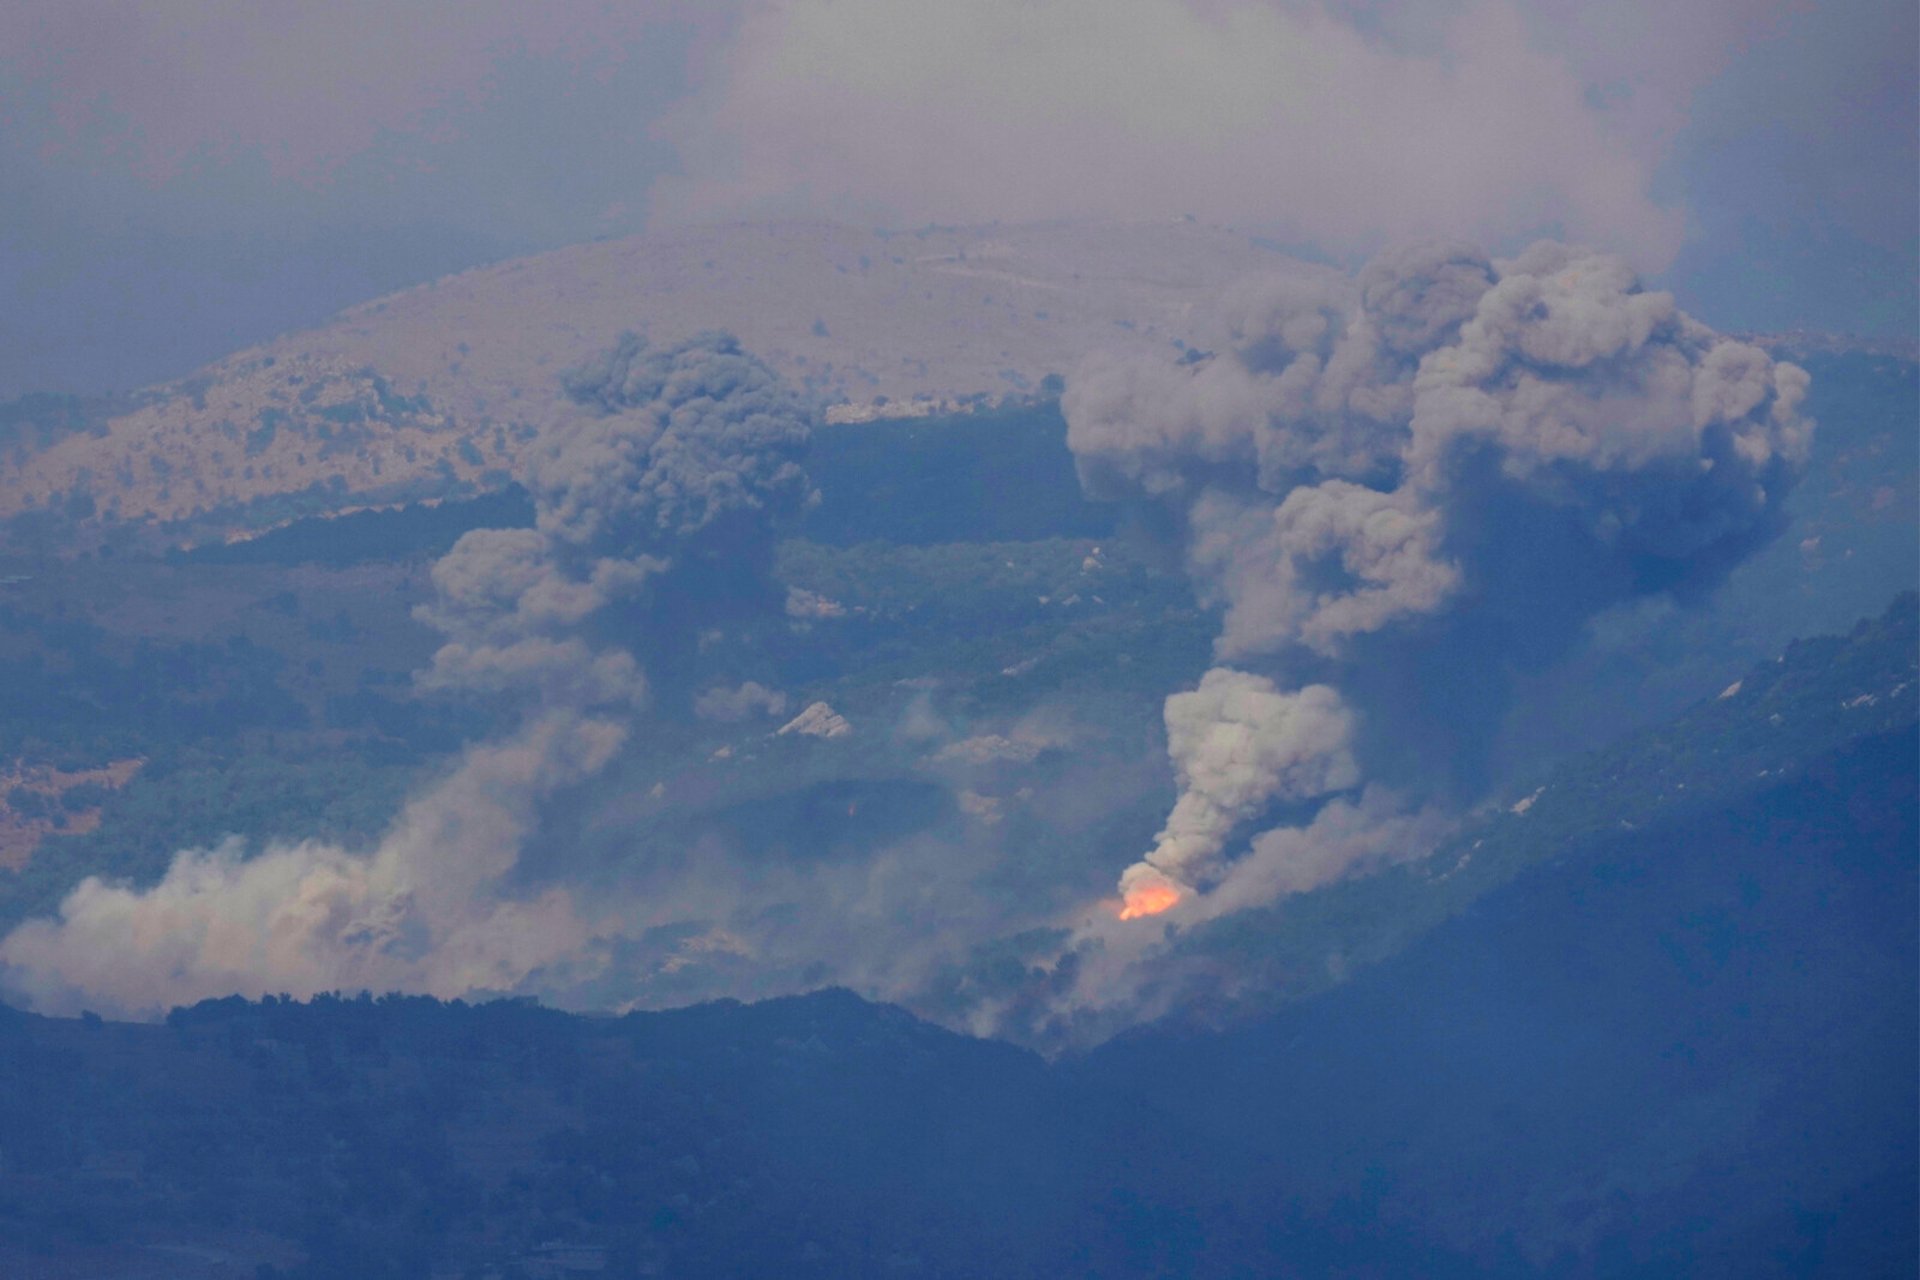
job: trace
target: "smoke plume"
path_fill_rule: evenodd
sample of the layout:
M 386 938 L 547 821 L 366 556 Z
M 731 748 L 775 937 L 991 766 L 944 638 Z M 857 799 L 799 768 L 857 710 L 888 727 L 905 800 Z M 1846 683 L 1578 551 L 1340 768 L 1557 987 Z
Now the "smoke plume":
M 1172 878 L 1189 883 L 1218 855 L 1234 829 L 1274 800 L 1302 800 L 1353 787 L 1360 779 L 1351 751 L 1352 717 L 1333 688 L 1314 684 L 1293 693 L 1280 692 L 1270 679 L 1224 668 L 1207 671 L 1197 690 L 1168 697 L 1165 708 L 1169 753 L 1175 765 L 1180 796 L 1146 862 Z
M 787 710 L 789 700 L 786 694 L 753 681 L 746 681 L 736 687 L 717 685 L 701 692 L 694 701 L 693 710 L 698 718 L 720 722 L 734 722 L 761 716 L 779 716 Z
M 1327 882 L 1355 866 L 1418 853 L 1436 803 L 1471 799 L 1511 673 L 1551 661 L 1596 611 L 1634 596 L 1700 594 L 1780 529 L 1783 500 L 1806 458 L 1813 425 L 1799 414 L 1807 374 L 1693 321 L 1665 293 L 1645 292 L 1620 258 L 1549 242 L 1499 262 L 1466 245 L 1428 242 L 1383 252 L 1349 284 L 1251 281 L 1222 299 L 1211 352 L 1146 364 L 1094 356 L 1071 379 L 1063 403 L 1084 488 L 1095 496 L 1148 506 L 1173 528 L 1198 597 L 1221 612 L 1216 659 L 1197 691 L 1169 697 L 1165 719 L 1180 796 L 1152 852 L 1122 875 L 1128 917 L 1154 913 L 1182 901 L 1193 919 Z M 1275 807 L 1354 790 L 1322 802 L 1317 815 L 1266 831 L 1238 861 L 1222 858 L 1236 832 Z
M 545 435 L 527 481 L 536 503 L 536 528 L 468 532 L 432 570 L 434 596 L 417 614 L 447 638 L 419 679 L 424 690 L 498 699 L 514 730 L 468 749 L 454 768 L 407 804 L 372 850 L 276 841 L 249 857 L 240 840 L 178 854 L 161 882 L 146 889 L 89 878 L 66 896 L 57 918 L 29 921 L 0 941 L 0 978 L 44 1008 L 96 1007 L 141 1015 L 206 995 L 398 988 L 447 995 L 589 982 L 631 925 L 558 886 L 523 894 L 509 884 L 546 801 L 602 772 L 630 734 L 633 714 L 652 695 L 642 665 L 697 651 L 697 633 L 759 601 L 777 618 L 781 600 L 764 576 L 774 528 L 811 498 L 802 464 L 809 437 L 809 413 L 768 368 L 719 334 L 656 350 L 632 335 L 564 381 L 569 403 Z M 785 698 L 747 683 L 708 700 L 722 714 L 774 713 Z
M 88 1005 L 140 1016 L 204 997 L 282 993 L 306 996 L 333 989 L 405 989 L 449 996 L 480 990 L 508 990 L 551 966 L 593 966 L 595 942 L 610 925 L 589 919 L 562 888 L 519 900 L 494 893 L 493 884 L 513 868 L 542 798 L 599 770 L 619 745 L 624 731 L 612 722 L 551 715 L 508 739 L 471 749 L 451 774 L 407 805 L 375 849 L 363 853 L 321 843 L 272 843 L 250 858 L 237 839 L 213 849 L 181 852 L 159 883 L 145 890 L 88 877 L 62 902 L 57 919 L 26 921 L 0 943 L 8 983 L 49 1011 Z

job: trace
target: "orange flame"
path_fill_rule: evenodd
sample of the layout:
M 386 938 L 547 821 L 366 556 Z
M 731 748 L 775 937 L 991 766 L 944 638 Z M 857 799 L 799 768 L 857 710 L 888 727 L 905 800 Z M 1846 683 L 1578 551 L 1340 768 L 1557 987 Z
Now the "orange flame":
M 1182 896 L 1179 888 L 1161 879 L 1145 879 L 1126 890 L 1119 919 L 1125 921 L 1156 915 L 1166 911 L 1178 904 Z

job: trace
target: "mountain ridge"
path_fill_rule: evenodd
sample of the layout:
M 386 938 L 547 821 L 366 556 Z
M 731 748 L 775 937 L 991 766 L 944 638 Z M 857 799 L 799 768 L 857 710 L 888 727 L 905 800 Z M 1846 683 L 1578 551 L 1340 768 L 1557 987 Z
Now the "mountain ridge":
M 579 245 L 477 268 L 351 307 L 325 323 L 232 354 L 179 381 L 143 392 L 133 408 L 81 424 L 36 452 L 16 446 L 0 477 L 0 519 L 41 510 L 85 509 L 119 522 L 196 523 L 174 541 L 208 541 L 273 521 L 276 506 L 301 496 L 310 511 L 376 506 L 500 487 L 559 403 L 558 375 L 631 329 L 667 343 L 706 329 L 727 329 L 836 419 L 922 415 L 1029 393 L 1097 347 L 1144 353 L 1193 337 L 1203 305 L 1238 277 L 1267 270 L 1323 277 L 1331 272 L 1270 251 L 1240 233 L 1181 222 L 920 228 L 903 232 L 868 231 L 824 223 L 742 224 L 676 230 Z
M 817 403 L 826 422 L 923 417 L 1036 394 L 1096 349 L 1139 357 L 1200 340 L 1214 300 L 1239 279 L 1269 273 L 1322 281 L 1339 274 L 1231 229 L 1178 221 L 960 226 L 887 231 L 816 222 L 694 226 L 575 245 L 471 269 L 349 307 L 323 323 L 241 349 L 180 379 L 114 398 L 27 396 L 0 408 L 0 522 L 66 520 L 66 541 L 81 548 L 132 536 L 178 546 L 225 542 L 300 518 L 471 496 L 506 486 L 526 448 L 561 409 L 558 376 L 631 329 L 667 343 L 706 329 L 724 328 Z M 1752 339 L 1790 355 L 1842 347 L 1911 361 L 1906 347 L 1790 332 Z

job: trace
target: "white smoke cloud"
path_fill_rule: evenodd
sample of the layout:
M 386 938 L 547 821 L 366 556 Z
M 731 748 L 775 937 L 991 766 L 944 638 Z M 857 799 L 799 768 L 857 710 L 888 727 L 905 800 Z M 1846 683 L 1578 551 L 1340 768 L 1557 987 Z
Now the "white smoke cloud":
M 1724 570 L 1715 557 L 1766 531 L 1809 448 L 1811 425 L 1798 414 L 1807 375 L 1749 345 L 1721 338 L 1677 310 L 1668 294 L 1644 292 L 1619 258 L 1544 243 L 1497 265 L 1459 245 L 1417 246 L 1381 255 L 1348 294 L 1302 289 L 1295 279 L 1242 286 L 1220 327 L 1224 350 L 1196 366 L 1167 362 L 1143 370 L 1091 359 L 1067 388 L 1068 437 L 1089 488 L 1099 495 L 1135 493 L 1175 505 L 1189 531 L 1187 558 L 1204 597 L 1226 606 L 1225 658 L 1298 646 L 1337 653 L 1344 639 L 1437 610 L 1473 573 L 1460 563 L 1474 502 L 1496 488 L 1512 499 L 1564 512 L 1600 556 L 1653 557 L 1677 574 Z
M 1683 220 L 1650 194 L 1661 145 L 1617 127 L 1576 67 L 1541 49 L 1516 5 L 1487 0 L 1453 9 L 1426 46 L 1394 45 L 1318 5 L 1275 5 L 1242 0 L 984 0 L 961 6 L 930 0 L 792 0 L 753 12 L 737 32 L 711 85 L 658 127 L 680 152 L 687 177 L 661 179 L 653 195 L 656 216 L 697 219 L 798 211 L 870 222 L 1030 220 L 1070 217 L 1197 217 L 1218 223 L 1275 227 L 1285 236 L 1344 251 L 1437 230 L 1505 242 L 1555 226 L 1629 251 L 1649 270 L 1664 266 L 1679 244 Z
M 1631 271 L 1619 259 L 1544 243 L 1506 264 L 1453 344 L 1426 356 L 1414 381 L 1414 409 L 1403 457 L 1413 481 L 1429 491 L 1446 487 L 1448 459 L 1479 443 L 1498 449 L 1503 474 L 1557 501 L 1585 502 L 1580 476 L 1637 473 L 1658 476 L 1661 487 L 1703 500 L 1701 513 L 1675 528 L 1672 510 L 1636 510 L 1601 490 L 1609 509 L 1595 513 L 1613 537 L 1650 539 L 1661 553 L 1678 557 L 1757 520 L 1771 508 L 1811 447 L 1811 425 L 1797 413 L 1808 379 L 1796 365 L 1775 362 L 1757 347 L 1722 338 L 1677 310 L 1669 294 L 1640 292 Z
M 1253 837 L 1247 854 L 1233 861 L 1222 880 L 1199 902 L 1196 918 L 1212 918 L 1318 888 L 1396 862 L 1416 859 L 1432 851 L 1456 824 L 1456 818 L 1438 805 L 1409 806 L 1404 798 L 1378 785 L 1369 785 L 1355 799 L 1340 795 L 1328 801 L 1305 826 L 1276 828 Z
M 651 575 L 669 568 L 668 561 L 642 556 L 631 559 L 603 558 L 592 562 L 582 576 L 556 574 L 554 547 L 549 537 L 534 529 L 481 529 L 468 532 L 435 565 L 431 573 L 436 598 L 418 611 L 422 620 L 451 635 L 496 638 L 573 627 L 612 600 L 636 591 Z
M 1145 864 L 1188 885 L 1199 882 L 1235 827 L 1272 802 L 1302 800 L 1355 786 L 1361 778 L 1351 750 L 1355 722 L 1335 689 L 1315 684 L 1294 692 L 1281 692 L 1268 678 L 1224 668 L 1207 671 L 1197 690 L 1171 695 L 1164 706 L 1169 748 L 1181 794 Z
M 28 920 L 0 942 L 0 973 L 43 1010 L 72 1012 L 84 1005 L 132 1016 L 153 1015 L 174 1004 L 237 993 L 251 997 L 280 992 L 303 996 L 334 989 L 405 989 L 448 997 L 478 990 L 511 990 L 547 966 L 592 967 L 594 943 L 610 926 L 587 918 L 567 890 L 556 888 L 524 900 L 501 895 L 497 881 L 514 867 L 541 799 L 600 770 L 619 746 L 625 730 L 610 722 L 557 714 L 536 721 L 512 739 L 471 749 L 452 773 L 408 804 L 373 851 L 356 852 L 323 843 L 271 844 L 249 859 L 238 841 L 178 854 L 160 883 L 143 890 L 89 876 L 65 898 L 55 919 Z
M 1441 517 L 1400 493 L 1386 493 L 1338 479 L 1292 489 L 1276 508 L 1244 506 L 1215 491 L 1203 494 L 1190 513 L 1189 569 L 1203 586 L 1203 601 L 1226 606 L 1216 654 L 1229 659 L 1269 651 L 1284 637 L 1321 652 L 1336 652 L 1343 638 L 1376 630 L 1395 618 L 1430 612 L 1458 585 L 1458 569 L 1439 555 Z M 1345 589 L 1319 590 L 1309 580 L 1312 568 L 1336 562 Z
M 587 707 L 643 702 L 648 687 L 633 655 L 618 649 L 596 650 L 578 635 L 582 623 L 615 600 L 636 596 L 651 577 L 668 569 L 669 562 L 652 556 L 593 559 L 582 572 L 570 571 L 565 550 L 549 535 L 534 529 L 480 529 L 464 534 L 431 570 L 436 598 L 416 609 L 416 616 L 449 637 L 419 678 L 422 688 L 536 696 L 546 705 Z

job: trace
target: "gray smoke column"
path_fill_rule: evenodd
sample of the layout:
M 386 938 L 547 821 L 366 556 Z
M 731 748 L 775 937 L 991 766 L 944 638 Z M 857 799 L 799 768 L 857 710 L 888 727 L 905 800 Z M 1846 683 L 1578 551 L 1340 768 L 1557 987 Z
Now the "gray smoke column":
M 532 694 L 544 704 L 583 707 L 640 702 L 648 688 L 629 647 L 637 635 L 651 658 L 668 660 L 697 624 L 761 591 L 773 527 L 801 510 L 813 494 L 802 465 L 810 439 L 810 413 L 771 370 L 725 334 L 707 334 L 658 350 L 629 333 L 604 354 L 562 379 L 570 407 L 543 435 L 527 482 L 537 504 L 534 530 L 478 530 L 465 535 L 434 568 L 436 598 L 419 615 L 449 637 L 422 680 L 430 686 Z
M 448 996 L 479 990 L 562 989 L 600 974 L 627 924 L 560 885 L 530 895 L 506 888 L 546 800 L 599 774 L 618 751 L 649 688 L 642 665 L 710 623 L 715 612 L 759 593 L 777 617 L 779 596 L 755 578 L 776 526 L 811 497 L 802 467 L 811 415 L 767 367 L 718 334 L 655 350 L 633 336 L 567 380 L 568 404 L 544 438 L 529 481 L 538 512 L 536 528 L 469 532 L 433 568 L 434 597 L 418 614 L 447 637 L 419 681 L 427 689 L 494 698 L 515 729 L 467 749 L 450 770 L 411 799 L 373 849 L 272 840 L 250 857 L 239 841 L 178 854 L 161 882 L 145 889 L 88 878 L 66 897 L 56 918 L 26 922 L 0 941 L 0 979 L 45 1009 L 99 1008 L 140 1015 L 212 994 L 312 993 L 337 988 L 406 989 Z M 773 691 L 742 685 L 728 706 L 785 705 Z
M 802 508 L 813 494 L 802 465 L 810 442 L 809 416 L 778 375 L 725 334 L 707 334 L 657 350 L 630 332 L 605 354 L 563 378 L 566 393 L 580 411 L 550 433 L 532 476 L 542 532 L 569 546 L 611 545 L 627 549 L 679 544 L 736 530 L 763 535 L 772 524 Z
M 1164 709 L 1170 752 L 1181 794 L 1150 854 L 1122 883 L 1123 892 L 1136 890 L 1156 873 L 1172 882 L 1190 883 L 1216 859 L 1233 830 L 1271 802 L 1304 800 L 1357 785 L 1360 773 L 1351 752 L 1353 718 L 1333 688 L 1314 684 L 1293 693 L 1279 691 L 1268 678 L 1218 667 L 1206 673 L 1197 690 L 1169 696 Z
M 1347 790 L 1375 776 L 1368 753 L 1393 761 L 1395 786 L 1425 783 L 1391 739 L 1422 735 L 1421 755 L 1461 760 L 1453 784 L 1467 777 L 1502 704 L 1504 672 L 1552 659 L 1596 610 L 1640 594 L 1702 592 L 1781 528 L 1784 498 L 1806 460 L 1813 425 L 1799 413 L 1808 375 L 1749 344 L 1721 337 L 1678 310 L 1669 294 L 1644 291 L 1621 259 L 1549 242 L 1499 262 L 1466 245 L 1429 242 L 1384 252 L 1349 282 L 1251 281 L 1222 298 L 1209 354 L 1142 364 L 1094 356 L 1071 378 L 1062 403 L 1083 485 L 1094 496 L 1150 505 L 1170 515 L 1197 595 L 1223 612 L 1215 656 L 1240 668 L 1263 666 L 1276 683 L 1256 690 L 1245 671 L 1209 671 L 1198 693 L 1170 698 L 1167 725 L 1181 796 L 1153 853 L 1127 872 L 1122 889 L 1154 884 L 1159 905 L 1220 879 L 1227 838 L 1268 802 Z M 1317 789 L 1298 790 L 1299 760 L 1247 754 L 1229 804 L 1183 743 L 1208 737 L 1185 722 L 1196 710 L 1222 732 L 1243 732 L 1275 698 L 1302 698 L 1319 688 L 1348 720 L 1339 738 L 1319 734 Z M 1293 829 L 1261 841 L 1263 875 L 1241 878 L 1235 901 L 1251 903 L 1250 884 L 1323 883 L 1333 871 L 1323 856 L 1301 854 L 1315 869 L 1295 878 L 1273 864 L 1304 839 Z M 1383 813 L 1382 791 L 1366 802 L 1339 801 L 1341 844 L 1362 850 L 1358 815 Z

